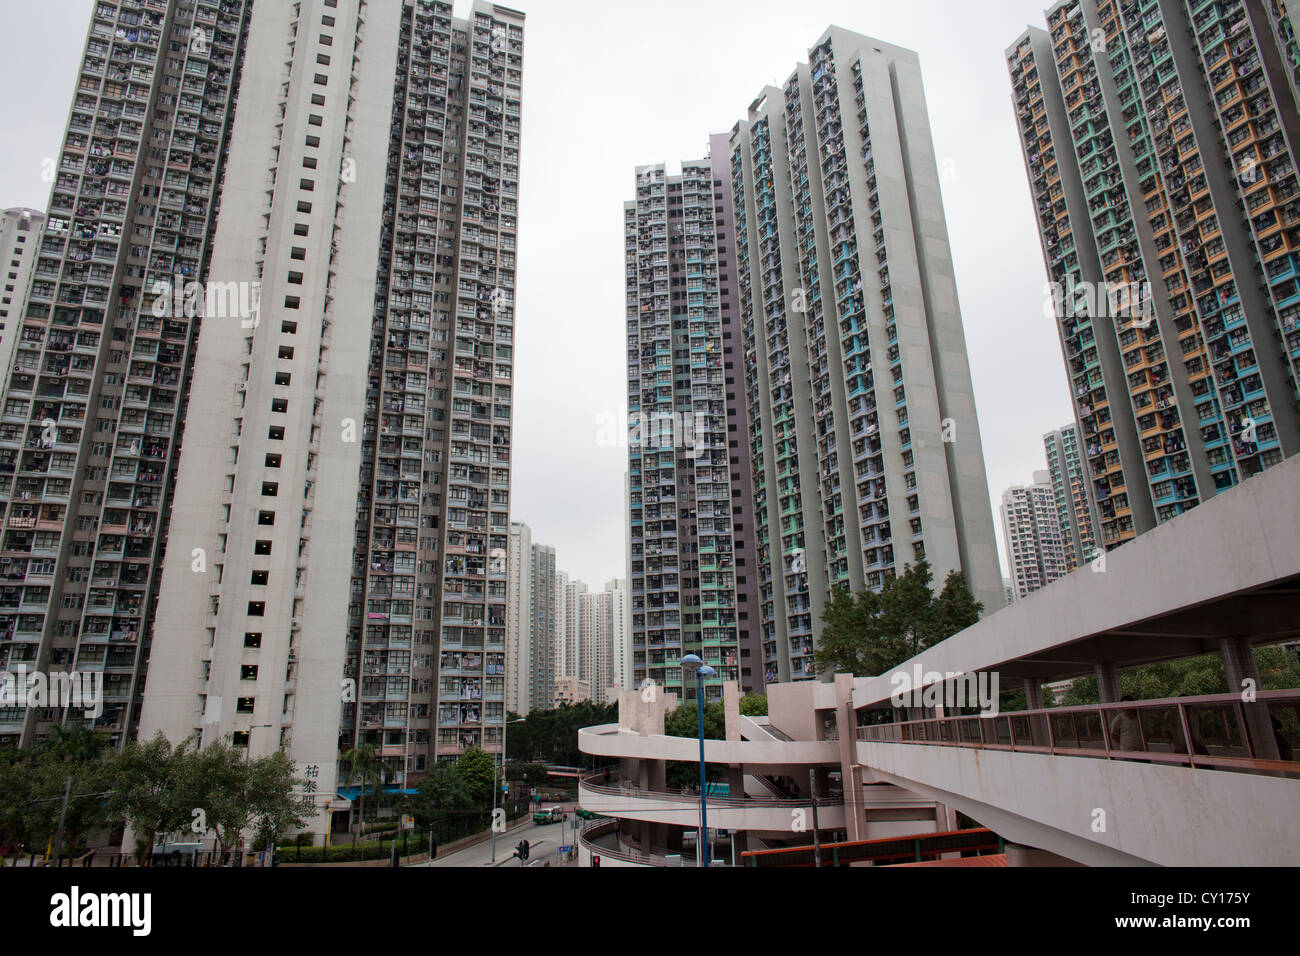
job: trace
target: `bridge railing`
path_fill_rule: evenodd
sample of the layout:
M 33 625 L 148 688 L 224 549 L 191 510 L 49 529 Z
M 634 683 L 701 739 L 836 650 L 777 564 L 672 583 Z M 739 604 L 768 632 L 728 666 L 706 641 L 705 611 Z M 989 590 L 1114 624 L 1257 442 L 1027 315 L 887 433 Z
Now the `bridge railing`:
M 916 744 L 1019 751 L 1173 764 L 1193 767 L 1300 775 L 1300 689 L 1259 692 L 1250 701 L 1237 694 L 1209 695 L 1052 708 L 987 716 L 955 715 L 908 720 L 858 727 L 858 740 L 867 742 Z
M 586 773 L 581 781 L 581 789 L 592 794 L 666 802 L 682 802 L 698 806 L 699 801 L 699 791 L 641 789 L 622 780 L 617 770 L 599 770 Z M 812 805 L 812 799 L 753 797 L 749 796 L 735 797 L 710 794 L 707 798 L 707 807 L 711 809 L 806 808 Z M 818 797 L 816 802 L 819 807 L 843 806 L 844 800 L 842 793 Z

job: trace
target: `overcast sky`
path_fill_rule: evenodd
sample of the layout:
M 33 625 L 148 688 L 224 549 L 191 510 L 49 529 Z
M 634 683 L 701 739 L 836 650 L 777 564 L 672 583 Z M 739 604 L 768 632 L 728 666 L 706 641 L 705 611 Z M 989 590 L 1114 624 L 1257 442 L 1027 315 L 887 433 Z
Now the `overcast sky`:
M 601 423 L 625 413 L 622 202 L 633 197 L 635 165 L 703 157 L 710 133 L 729 131 L 765 84 L 783 83 L 828 25 L 834 24 L 916 50 L 920 55 L 943 187 L 995 520 L 1000 492 L 1045 467 L 1041 434 L 1071 419 L 1067 379 L 1054 324 L 1042 316 L 1045 273 L 1016 134 L 1003 51 L 1030 24 L 1042 26 L 1047 0 L 676 0 L 636 3 L 625 0 L 511 0 L 527 15 L 517 317 L 515 444 L 512 518 L 530 523 L 536 541 L 556 546 L 558 566 L 595 587 L 625 573 L 624 448 L 601 447 Z M 41 161 L 58 153 L 93 0 L 0 0 L 7 42 L 1 69 L 0 205 L 46 208 L 50 187 L 41 181 Z M 468 15 L 468 0 L 456 0 L 456 15 Z

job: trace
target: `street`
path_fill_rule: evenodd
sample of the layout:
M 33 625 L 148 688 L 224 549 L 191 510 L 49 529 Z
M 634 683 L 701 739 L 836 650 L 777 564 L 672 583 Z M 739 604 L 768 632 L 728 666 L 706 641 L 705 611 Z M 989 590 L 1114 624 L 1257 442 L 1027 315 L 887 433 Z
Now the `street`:
M 565 805 L 567 817 L 562 823 L 540 824 L 530 822 L 496 836 L 496 867 L 517 867 L 525 865 L 537 867 L 564 865 L 574 865 L 559 859 L 558 850 L 561 845 L 572 845 L 575 839 L 574 822 L 574 807 Z M 415 865 L 441 867 L 465 867 L 492 866 L 492 839 L 446 855 L 440 853 L 434 861 Z M 530 854 L 527 864 L 512 858 L 516 846 L 522 839 L 530 843 Z

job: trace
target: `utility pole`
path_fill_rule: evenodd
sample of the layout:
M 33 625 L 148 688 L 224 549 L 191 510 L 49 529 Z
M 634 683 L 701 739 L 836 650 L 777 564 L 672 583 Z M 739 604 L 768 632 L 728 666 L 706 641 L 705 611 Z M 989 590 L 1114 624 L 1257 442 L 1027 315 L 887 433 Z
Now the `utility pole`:
M 812 800 L 813 827 L 814 865 L 819 868 L 821 864 L 821 858 L 816 785 L 816 769 L 812 767 L 809 771 L 810 777 L 810 792 Z

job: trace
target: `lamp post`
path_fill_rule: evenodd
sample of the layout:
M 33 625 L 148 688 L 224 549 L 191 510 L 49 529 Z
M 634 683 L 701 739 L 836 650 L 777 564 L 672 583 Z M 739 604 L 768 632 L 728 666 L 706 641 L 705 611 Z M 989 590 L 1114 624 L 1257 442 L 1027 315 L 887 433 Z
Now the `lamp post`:
M 684 675 L 692 673 L 696 676 L 699 753 L 700 795 L 700 829 L 697 841 L 697 856 L 700 865 L 706 869 L 709 865 L 709 851 L 707 837 L 707 820 L 706 775 L 703 715 L 703 679 L 714 675 L 717 671 L 704 663 L 698 655 L 688 653 L 680 662 Z
M 497 829 L 495 816 L 498 787 L 496 771 L 496 760 L 494 756 L 493 799 L 493 810 L 491 826 L 492 830 L 491 843 L 491 862 L 495 863 L 496 859 L 495 852 Z M 526 718 L 522 717 L 511 721 L 506 721 L 503 725 L 501 748 L 502 777 L 505 777 L 506 747 L 506 736 L 509 724 L 525 722 Z

